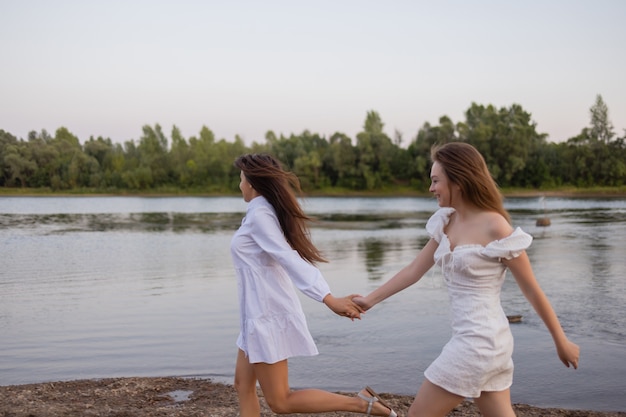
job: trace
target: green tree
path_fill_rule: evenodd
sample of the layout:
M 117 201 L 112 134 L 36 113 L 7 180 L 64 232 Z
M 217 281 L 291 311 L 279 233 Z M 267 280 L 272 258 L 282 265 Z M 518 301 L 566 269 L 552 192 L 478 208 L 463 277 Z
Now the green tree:
M 430 183 L 430 150 L 434 145 L 439 144 L 439 145 L 458 140 L 457 127 L 448 116 L 442 116 L 439 120 L 439 126 L 432 126 L 427 122 L 420 128 L 414 140 L 407 148 L 407 153 L 410 163 L 408 172 L 411 183 L 418 189 L 423 191 L 427 190 Z M 462 124 L 461 129 L 466 126 Z
M 92 161 L 89 162 L 91 172 L 89 180 L 89 186 L 99 188 L 120 187 L 121 183 L 121 171 L 123 167 L 123 155 L 121 152 L 121 146 L 112 142 L 110 138 L 106 138 L 99 137 L 94 140 L 93 135 L 83 146 L 84 153 L 95 161 L 97 165 Z
M 5 157 L 8 152 L 8 147 L 12 145 L 15 146 L 18 144 L 17 138 L 8 132 L 0 129 L 0 186 L 4 186 L 7 185 L 7 181 L 11 174 L 9 170 L 9 166 L 5 161 Z
M 609 118 L 609 109 L 603 100 L 601 95 L 597 94 L 595 103 L 590 109 L 591 127 L 587 132 L 591 141 L 597 141 L 607 144 L 615 135 L 612 124 Z
M 232 189 L 233 185 L 238 189 L 239 179 L 239 172 L 234 165 L 234 161 L 238 156 L 247 152 L 242 139 L 236 135 L 234 143 L 228 143 L 225 139 L 221 139 L 213 146 L 213 155 L 214 161 L 212 173 L 211 172 L 214 191 L 224 191 Z
M 54 138 L 48 140 L 43 134 L 41 140 L 52 145 L 58 157 L 54 161 L 54 172 L 50 181 L 52 189 L 69 189 L 82 185 L 80 178 L 80 166 L 86 164 L 82 157 L 84 154 L 78 138 L 65 127 L 61 127 L 56 130 Z
M 334 133 L 330 139 L 328 149 L 323 158 L 323 169 L 327 178 L 329 179 L 331 186 L 336 186 L 348 188 L 356 188 L 356 164 L 357 158 L 355 149 L 352 145 L 351 139 L 346 135 L 342 133 Z
M 291 166 L 296 174 L 300 177 L 302 185 L 304 189 L 315 189 L 327 185 L 330 181 L 325 175 L 322 169 L 324 156 L 328 151 L 328 142 L 318 134 L 313 134 L 309 131 L 305 130 L 298 136 L 293 136 L 290 138 L 296 145 L 297 152 Z
M 213 132 L 207 126 L 202 126 L 198 137 L 193 136 L 189 138 L 191 157 L 186 164 L 192 177 L 192 184 L 199 186 L 217 186 L 213 178 L 214 173 L 220 171 L 220 162 L 214 154 L 215 137 Z
M 143 126 L 143 134 L 140 139 L 138 148 L 140 159 L 140 169 L 136 173 L 141 180 L 139 182 L 142 188 L 149 188 L 166 184 L 169 178 L 170 168 L 168 158 L 168 141 L 166 137 L 163 133 L 160 125 L 156 124 L 154 128 L 148 125 Z
M 609 111 L 601 96 L 597 95 L 595 103 L 590 109 L 590 126 L 583 128 L 580 134 L 569 139 L 563 153 L 570 164 L 567 168 L 567 181 L 577 186 L 605 186 L 620 185 L 626 183 L 626 179 L 624 174 L 626 151 L 624 147 L 624 141 L 619 139 L 613 140 L 615 134 L 608 116 Z
M 50 137 L 44 129 L 40 134 L 34 131 L 29 132 L 28 139 L 28 146 L 30 150 L 30 154 L 37 167 L 35 171 L 29 178 L 28 183 L 28 187 L 52 187 L 53 177 L 59 181 L 59 169 L 61 161 L 58 149 L 54 145 Z
M 171 166 L 173 178 L 172 179 L 177 185 L 183 188 L 189 187 L 192 183 L 194 173 L 195 165 L 190 147 L 177 126 L 173 126 L 171 135 L 172 145 L 171 143 L 170 156 Z
M 459 127 L 459 139 L 475 146 L 482 154 L 495 180 L 501 185 L 507 186 L 514 185 L 513 178 L 525 169 L 526 163 L 533 148 L 544 141 L 547 135 L 536 133 L 536 124 L 532 121 L 530 113 L 524 111 L 520 105 L 514 104 L 508 108 L 502 108 L 498 110 L 492 105 L 484 106 L 473 103 L 466 113 L 466 126 Z
M 6 185 L 13 186 L 25 187 L 31 175 L 33 174 L 37 167 L 36 163 L 31 159 L 30 150 L 27 143 L 21 141 L 16 143 L 11 143 L 5 146 L 3 159 L 6 175 Z
M 369 190 L 380 188 L 391 181 L 392 177 L 391 172 L 391 163 L 393 158 L 394 146 L 391 140 L 383 131 L 384 124 L 378 113 L 374 111 L 368 111 L 362 132 L 357 133 L 357 142 L 356 146 L 358 155 L 358 167 L 360 174 L 364 180 L 364 188 Z

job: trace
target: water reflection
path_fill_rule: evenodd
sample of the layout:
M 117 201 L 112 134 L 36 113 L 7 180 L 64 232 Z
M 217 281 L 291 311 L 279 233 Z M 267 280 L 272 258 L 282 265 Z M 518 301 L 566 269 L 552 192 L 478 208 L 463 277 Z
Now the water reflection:
M 103 232 L 110 231 L 181 232 L 193 231 L 206 232 L 212 232 L 222 230 L 236 230 L 241 223 L 242 213 L 182 213 L 160 212 L 147 212 L 145 213 L 100 213 L 78 214 L 67 213 L 57 214 L 0 214 L 0 228 L 13 229 L 32 229 L 43 232 L 65 233 L 83 231 Z
M 561 213 L 557 212 L 570 221 L 582 224 L 594 224 L 617 223 L 621 223 L 626 222 L 626 211 L 616 210 L 607 211 L 606 209 L 596 208 L 598 209 L 572 210 L 562 211 Z
M 237 230 L 245 213 L 188 213 L 166 212 L 142 212 L 140 213 L 85 213 L 35 214 L 14 214 L 0 213 L 0 228 L 41 228 L 41 226 L 49 226 L 49 231 L 63 232 L 84 231 L 113 231 L 117 230 L 159 232 L 171 231 L 178 232 L 194 231 L 207 232 L 222 230 Z M 420 216 L 379 213 L 380 214 L 351 214 L 331 213 L 326 215 L 316 216 L 311 227 L 318 228 L 356 230 L 376 230 L 397 229 L 415 226 L 421 222 Z
M 380 280 L 385 272 L 380 268 L 384 265 L 385 251 L 385 247 L 390 243 L 379 240 L 381 239 L 368 238 L 359 243 L 359 251 L 364 255 L 365 261 L 365 266 L 369 280 L 374 281 Z

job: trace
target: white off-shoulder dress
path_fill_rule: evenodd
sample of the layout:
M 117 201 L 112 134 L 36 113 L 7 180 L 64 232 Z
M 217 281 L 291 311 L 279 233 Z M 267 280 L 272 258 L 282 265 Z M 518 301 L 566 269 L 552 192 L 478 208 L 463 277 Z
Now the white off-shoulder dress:
M 240 332 L 236 344 L 247 356 L 251 363 L 265 362 L 270 364 L 295 356 L 311 356 L 319 353 L 309 331 L 295 287 L 314 300 L 321 302 L 330 290 L 319 269 L 307 262 L 289 245 L 283 233 L 274 209 L 264 196 L 258 196 L 250 201 L 240 227 L 234 235 L 231 242 L 231 252 L 237 279 L 240 308 Z
M 511 387 L 513 376 L 513 338 L 508 321 L 500 302 L 500 293 L 506 274 L 506 267 L 500 260 L 518 257 L 532 243 L 532 237 L 518 228 L 505 238 L 491 242 L 485 246 L 477 244 L 459 245 L 452 250 L 444 230 L 454 209 L 450 208 L 441 208 L 427 221 L 426 230 L 439 244 L 434 256 L 436 264 L 441 267 L 449 295 L 451 310 L 452 336 L 436 360 L 425 370 L 425 377 L 434 384 L 452 393 L 469 398 L 479 397 L 482 391 L 501 391 Z

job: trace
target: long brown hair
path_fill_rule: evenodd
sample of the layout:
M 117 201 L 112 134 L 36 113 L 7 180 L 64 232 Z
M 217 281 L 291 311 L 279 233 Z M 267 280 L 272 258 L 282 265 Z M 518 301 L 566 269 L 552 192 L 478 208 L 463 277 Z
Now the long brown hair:
M 300 183 L 296 175 L 283 169 L 281 163 L 270 154 L 244 154 L 235 160 L 234 165 L 241 170 L 252 187 L 272 205 L 276 213 L 285 238 L 292 248 L 297 251 L 302 258 L 312 264 L 319 262 L 328 262 L 312 242 L 307 224 L 312 219 L 304 213 L 296 197 L 296 192 L 301 193 Z
M 431 162 L 438 162 L 442 167 L 450 182 L 459 186 L 461 190 L 462 197 L 479 208 L 486 210 L 498 212 L 510 223 L 510 217 L 503 204 L 503 197 L 496 183 L 490 173 L 483 157 L 472 145 L 461 142 L 450 142 L 443 145 L 435 145 L 431 150 Z

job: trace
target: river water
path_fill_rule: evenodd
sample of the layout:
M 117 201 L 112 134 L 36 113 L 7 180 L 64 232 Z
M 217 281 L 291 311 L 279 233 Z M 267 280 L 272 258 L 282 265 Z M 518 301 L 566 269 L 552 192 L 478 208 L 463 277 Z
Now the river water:
M 238 326 L 237 293 L 228 246 L 247 206 L 239 197 L 196 198 L 88 197 L 0 197 L 0 385 L 121 376 L 174 376 L 207 377 L 232 384 Z M 515 224 L 535 237 L 528 253 L 538 279 L 552 303 L 568 336 L 582 347 L 579 370 L 567 369 L 560 363 L 547 330 L 523 296 L 512 277 L 508 277 L 501 297 L 506 314 L 522 314 L 522 323 L 511 324 L 515 339 L 513 401 L 540 406 L 600 410 L 626 410 L 626 198 L 596 199 L 552 198 L 512 198 L 505 201 Z M 439 271 L 433 269 L 416 285 L 378 305 L 355 323 L 332 314 L 326 307 L 302 296 L 303 306 L 320 353 L 319 357 L 290 359 L 290 382 L 293 387 L 316 387 L 352 393 L 368 383 L 378 391 L 413 395 L 423 380 L 423 371 L 436 356 L 450 335 L 446 292 Z M 305 211 L 319 219 L 312 231 L 313 239 L 331 262 L 319 266 L 336 295 L 370 292 L 409 262 L 427 239 L 423 225 L 438 206 L 431 198 L 310 198 L 302 201 Z M 550 227 L 536 227 L 537 217 L 549 216 Z

